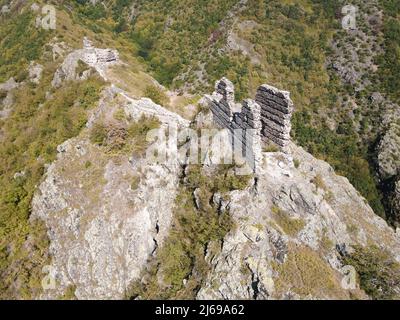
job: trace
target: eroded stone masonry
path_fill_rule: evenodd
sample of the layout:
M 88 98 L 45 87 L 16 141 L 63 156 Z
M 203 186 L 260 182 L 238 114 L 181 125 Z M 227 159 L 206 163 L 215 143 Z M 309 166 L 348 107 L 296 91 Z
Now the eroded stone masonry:
M 292 100 L 290 98 L 290 93 L 265 84 L 259 87 L 254 100 L 250 99 L 246 99 L 241 103 L 236 103 L 234 97 L 234 86 L 230 80 L 223 78 L 216 82 L 214 94 L 206 96 L 213 115 L 213 120 L 217 127 L 224 129 L 228 129 L 231 134 L 231 140 L 232 146 L 236 153 L 238 150 L 255 171 L 262 158 L 262 143 L 273 143 L 284 149 L 290 141 L 291 121 L 291 117 L 294 109 Z

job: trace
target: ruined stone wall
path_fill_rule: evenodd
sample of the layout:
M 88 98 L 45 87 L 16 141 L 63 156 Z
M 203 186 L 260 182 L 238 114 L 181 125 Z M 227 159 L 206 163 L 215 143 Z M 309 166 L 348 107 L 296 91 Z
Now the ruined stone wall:
M 262 136 L 265 141 L 271 141 L 282 147 L 284 147 L 290 142 L 291 118 L 293 110 L 293 103 L 290 97 L 290 93 L 286 91 L 282 91 L 265 84 L 258 88 L 256 95 L 255 101 L 259 104 L 261 108 Z
M 261 110 L 259 105 L 253 100 L 249 99 L 245 100 L 240 104 L 235 103 L 234 98 L 234 88 L 232 83 L 228 79 L 224 78 L 216 83 L 215 90 L 212 96 L 206 96 L 209 101 L 210 108 L 213 114 L 214 123 L 221 129 L 229 129 L 231 136 L 231 144 L 234 152 L 244 158 L 251 168 L 255 171 L 261 159 L 261 139 L 260 135 L 262 127 L 261 120 Z
M 216 126 L 222 129 L 229 129 L 232 137 L 231 143 L 235 152 L 239 152 L 246 160 L 255 171 L 261 159 L 261 147 L 262 141 L 267 142 L 272 142 L 281 147 L 286 147 L 290 140 L 291 118 L 293 110 L 293 105 L 288 92 L 279 90 L 269 85 L 261 85 L 257 91 L 255 100 L 247 99 L 240 104 L 235 103 L 234 98 L 234 86 L 228 79 L 224 78 L 216 82 L 214 93 L 210 96 L 206 96 L 213 115 L 213 119 Z

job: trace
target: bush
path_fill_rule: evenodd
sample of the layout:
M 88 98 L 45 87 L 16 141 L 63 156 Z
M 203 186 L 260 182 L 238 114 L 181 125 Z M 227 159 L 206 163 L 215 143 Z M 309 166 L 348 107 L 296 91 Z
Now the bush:
M 16 82 L 20 83 L 24 81 L 28 78 L 29 74 L 30 73 L 26 70 L 22 70 L 16 75 L 15 80 Z
M 132 144 L 132 150 L 140 155 L 141 155 L 145 152 L 147 147 L 149 143 L 146 139 L 147 135 L 150 130 L 156 129 L 160 127 L 160 121 L 155 117 L 147 117 L 143 115 L 138 121 L 133 123 L 129 126 L 127 130 L 130 138 L 134 140 Z
M 6 98 L 8 93 L 6 90 L 0 89 L 0 101 Z
M 157 104 L 162 105 L 166 105 L 169 101 L 169 99 L 163 91 L 159 88 L 154 85 L 149 85 L 151 86 L 147 86 L 145 90 L 144 95 L 152 100 Z
M 95 123 L 93 127 L 90 132 L 90 141 L 94 144 L 98 145 L 102 145 L 104 144 L 107 137 L 107 131 L 106 126 L 102 123 Z
M 356 270 L 359 278 L 360 286 L 368 295 L 374 299 L 399 299 L 400 281 L 400 265 L 386 249 L 379 248 L 375 246 L 364 247 L 360 246 L 353 246 L 354 252 L 348 255 L 343 258 L 345 264 L 353 266 Z

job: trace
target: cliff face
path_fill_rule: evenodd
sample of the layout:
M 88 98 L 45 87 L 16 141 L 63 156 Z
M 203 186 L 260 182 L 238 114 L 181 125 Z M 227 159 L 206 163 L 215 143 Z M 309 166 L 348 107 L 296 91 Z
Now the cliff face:
M 358 289 L 348 290 L 342 285 L 345 269 L 338 248 L 351 251 L 354 245 L 366 246 L 372 244 L 388 249 L 399 262 L 400 256 L 400 239 L 382 218 L 377 217 L 365 201 L 346 179 L 337 175 L 327 163 L 316 159 L 299 147 L 291 144 L 289 154 L 277 153 L 264 153 L 261 172 L 254 184 L 244 191 L 235 191 L 231 193 L 231 200 L 223 204 L 237 223 L 237 228 L 226 236 L 218 254 L 207 254 L 207 260 L 211 266 L 211 271 L 204 285 L 197 295 L 201 299 L 235 299 L 298 298 L 336 299 L 349 298 L 352 294 L 362 298 L 366 296 Z

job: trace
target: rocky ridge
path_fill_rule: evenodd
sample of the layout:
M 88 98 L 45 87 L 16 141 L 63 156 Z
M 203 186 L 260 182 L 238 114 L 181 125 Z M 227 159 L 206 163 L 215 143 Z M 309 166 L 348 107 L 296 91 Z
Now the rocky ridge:
M 288 141 L 285 152 L 261 152 L 260 170 L 246 189 L 229 192 L 228 197 L 216 193 L 213 197 L 214 205 L 230 214 L 236 225 L 226 236 L 221 245 L 211 242 L 207 246 L 207 258 L 210 270 L 197 294 L 198 299 L 230 299 L 335 298 L 368 298 L 359 288 L 347 289 L 342 284 L 344 273 L 341 255 L 357 244 L 364 246 L 372 244 L 389 251 L 396 261 L 400 262 L 400 238 L 383 220 L 376 216 L 366 202 L 346 179 L 337 175 L 327 163 L 316 159 L 299 147 Z M 80 135 L 58 146 L 58 159 L 49 166 L 32 202 L 32 220 L 41 219 L 46 223 L 50 240 L 51 270 L 58 286 L 46 291 L 39 297 L 45 299 L 58 297 L 71 287 L 77 299 L 116 299 L 125 297 L 128 286 L 141 276 L 141 272 L 167 236 L 171 225 L 181 170 L 179 163 L 150 164 L 135 155 L 123 154 L 112 155 L 90 142 L 88 132 L 98 120 L 112 115 L 121 109 L 129 121 L 137 121 L 143 114 L 157 117 L 163 126 L 174 124 L 180 127 L 188 127 L 190 122 L 147 99 L 133 99 L 125 92 L 111 84 L 104 91 L 97 108 L 90 113 L 87 128 Z M 225 85 L 225 99 L 233 98 L 229 87 Z M 214 168 L 209 168 L 204 174 L 212 174 Z

